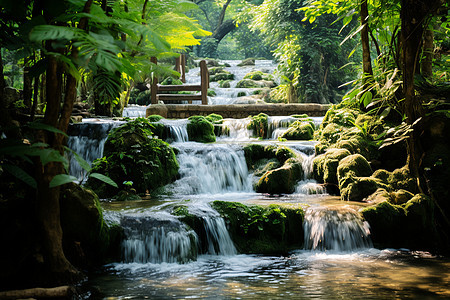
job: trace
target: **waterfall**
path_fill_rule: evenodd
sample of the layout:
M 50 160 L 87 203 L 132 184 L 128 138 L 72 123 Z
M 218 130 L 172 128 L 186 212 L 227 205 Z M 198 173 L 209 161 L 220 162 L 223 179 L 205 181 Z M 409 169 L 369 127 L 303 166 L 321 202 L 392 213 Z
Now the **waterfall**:
M 370 228 L 369 224 L 361 219 L 357 212 L 350 208 L 333 209 L 326 207 L 316 207 L 307 209 L 303 225 L 304 229 L 304 241 L 305 249 L 310 250 L 322 250 L 349 251 L 357 249 L 373 247 L 370 237 Z
M 68 147 L 71 149 L 84 159 L 91 165 L 94 160 L 103 156 L 104 145 L 108 134 L 111 129 L 118 126 L 124 122 L 101 121 L 99 120 L 87 119 L 82 122 L 83 123 L 71 124 L 68 131 L 69 135 L 67 143 Z M 71 153 L 68 153 L 69 163 L 69 171 L 70 175 L 75 176 L 80 182 L 86 180 L 86 171 L 80 166 Z
M 165 125 L 168 129 L 168 139 L 169 141 L 178 142 L 186 142 L 189 140 L 188 135 L 187 129 L 188 119 L 171 120 L 167 119 L 161 119 L 159 122 Z
M 203 216 L 203 219 L 207 238 L 208 248 L 208 253 L 215 255 L 236 255 L 237 251 L 230 237 L 223 218 L 219 216 Z
M 132 104 L 131 104 L 126 107 L 124 107 L 122 115 L 124 117 L 134 118 L 141 117 L 146 117 L 146 110 L 147 106 L 143 106 Z
M 168 187 L 176 194 L 191 195 L 200 194 L 213 194 L 235 192 L 252 192 L 253 190 L 242 147 L 237 145 L 221 144 L 210 144 L 186 143 L 184 144 L 176 144 L 179 151 L 177 157 L 180 167 L 179 171 L 180 179 Z
M 222 135 L 217 140 L 238 141 L 247 141 L 251 139 L 252 131 L 247 128 L 251 121 L 250 117 L 243 119 L 224 119 L 222 123 L 222 128 L 224 128 Z
M 186 225 L 168 214 L 160 212 L 154 212 L 153 217 L 135 217 L 125 216 L 120 224 L 124 227 L 126 238 L 122 243 L 122 252 L 124 262 L 128 263 L 132 262 L 143 263 L 160 263 L 165 262 L 170 263 L 181 262 L 185 262 L 196 259 L 198 238 L 195 232 L 187 229 Z

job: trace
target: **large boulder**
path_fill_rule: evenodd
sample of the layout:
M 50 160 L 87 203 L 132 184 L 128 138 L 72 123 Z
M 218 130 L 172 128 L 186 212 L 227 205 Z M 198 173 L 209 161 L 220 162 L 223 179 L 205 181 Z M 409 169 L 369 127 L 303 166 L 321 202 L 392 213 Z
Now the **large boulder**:
M 253 58 L 248 58 L 243 60 L 242 59 L 241 63 L 238 64 L 238 66 L 254 66 L 255 64 L 255 59 Z
M 437 245 L 436 231 L 434 215 L 434 205 L 431 199 L 423 194 L 417 194 L 405 203 L 401 205 L 397 205 L 393 204 L 388 201 L 381 201 L 372 206 L 362 209 L 361 214 L 371 227 L 371 237 L 376 247 L 399 247 L 424 250 L 432 250 L 436 249 Z
M 338 179 L 340 182 L 342 177 L 343 179 L 349 171 L 353 172 L 355 177 L 366 177 L 371 176 L 373 172 L 368 162 L 362 155 L 358 154 L 355 154 L 344 157 L 339 163 L 337 170 Z
M 240 253 L 251 254 L 285 254 L 292 250 L 301 248 L 303 241 L 303 228 L 304 210 L 298 205 L 278 205 L 273 204 L 268 206 L 254 205 L 246 205 L 241 203 L 224 201 L 214 201 L 211 206 L 218 211 L 225 220 L 227 224 L 228 230 L 237 249 Z
M 63 238 L 64 252 L 72 263 L 79 267 L 85 268 L 89 268 L 120 259 L 120 245 L 122 238 L 122 230 L 118 224 L 110 225 L 106 224 L 103 218 L 102 211 L 98 197 L 95 193 L 78 185 L 71 183 L 64 188 L 60 199 L 61 224 L 63 231 Z
M 337 170 L 340 161 L 344 158 L 352 154 L 346 149 L 342 149 L 330 148 L 323 154 L 319 155 L 314 158 L 313 163 L 313 175 L 316 180 L 320 182 L 338 185 Z
M 192 116 L 188 118 L 189 122 L 187 125 L 188 136 L 190 141 L 194 141 L 204 143 L 216 142 L 216 137 L 214 133 L 214 125 L 206 118 L 202 116 Z
M 309 140 L 313 139 L 314 133 L 314 127 L 309 122 L 295 121 L 295 122 L 291 124 L 287 130 L 283 133 L 282 138 L 284 138 L 288 140 Z
M 140 194 L 144 194 L 152 191 L 175 180 L 178 174 L 178 163 L 176 160 L 175 154 L 171 146 L 160 139 L 152 138 L 152 126 L 148 120 L 141 118 L 135 120 L 127 123 L 111 131 L 105 144 L 104 153 L 103 157 L 94 161 L 92 171 L 108 176 L 119 185 L 119 190 L 94 178 L 89 178 L 87 184 L 90 187 L 102 198 L 107 198 L 115 195 L 121 190 L 128 189 L 125 183 L 132 182 L 132 187 Z
M 248 126 L 248 129 L 253 131 L 253 135 L 257 137 L 262 138 L 266 137 L 268 133 L 268 115 L 263 113 L 259 113 L 261 114 L 255 116 L 251 116 L 251 121 Z
M 302 178 L 303 180 L 304 173 L 300 159 L 296 158 L 291 158 L 286 161 L 282 167 L 268 171 L 261 177 L 255 187 L 256 192 L 272 194 L 279 194 L 294 193 L 296 185 Z

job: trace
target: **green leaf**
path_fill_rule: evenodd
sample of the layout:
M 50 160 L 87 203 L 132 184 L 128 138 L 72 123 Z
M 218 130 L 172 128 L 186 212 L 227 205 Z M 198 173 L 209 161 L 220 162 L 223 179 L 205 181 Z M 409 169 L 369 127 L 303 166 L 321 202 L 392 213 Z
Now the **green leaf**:
M 91 170 L 91 167 L 87 161 L 83 159 L 80 155 L 73 150 L 67 147 L 63 147 L 67 150 L 72 153 L 75 159 L 79 164 L 82 168 L 88 172 Z
M 76 177 L 65 174 L 57 174 L 59 175 L 55 175 L 51 182 L 50 181 L 49 187 L 52 188 L 68 183 L 77 181 L 77 179 Z
M 40 130 L 44 130 L 52 132 L 61 134 L 67 137 L 69 136 L 64 132 L 50 125 L 36 121 L 34 122 L 29 122 L 27 126 L 32 129 Z
M 371 92 L 369 91 L 367 91 L 361 96 L 360 100 L 361 104 L 362 102 L 365 108 L 366 107 L 372 102 L 372 97 L 373 97 Z
M 387 109 L 386 107 L 380 115 L 381 120 L 382 119 L 386 117 L 387 117 L 391 110 L 391 107 L 387 107 Z
M 111 178 L 99 173 L 92 173 L 88 176 L 94 178 L 95 178 L 114 187 L 118 188 L 118 186 Z
M 8 165 L 6 164 L 2 166 L 4 170 L 5 170 L 20 180 L 21 180 L 35 189 L 37 188 L 37 184 L 34 178 L 32 177 L 22 169 L 14 165 Z

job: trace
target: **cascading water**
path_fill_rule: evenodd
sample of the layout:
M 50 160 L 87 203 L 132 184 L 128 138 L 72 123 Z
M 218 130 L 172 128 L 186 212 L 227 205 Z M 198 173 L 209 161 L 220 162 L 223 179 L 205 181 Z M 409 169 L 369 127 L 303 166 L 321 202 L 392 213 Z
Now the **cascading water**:
M 187 127 L 188 121 L 187 119 L 171 120 L 165 119 L 161 119 L 159 122 L 165 125 L 168 129 L 168 141 L 175 142 L 186 142 L 189 140 L 188 136 Z
M 122 115 L 123 117 L 134 118 L 141 117 L 145 117 L 146 115 L 146 110 L 147 106 L 143 106 L 132 104 L 131 104 L 126 107 L 124 107 Z
M 122 219 L 121 224 L 125 231 L 126 237 L 122 243 L 123 261 L 127 263 L 133 262 L 140 263 L 160 263 L 165 262 L 170 263 L 181 262 L 185 262 L 196 259 L 198 238 L 194 231 L 187 229 L 186 225 L 169 214 L 161 212 L 156 212 L 150 216 L 126 216 Z
M 182 144 L 174 144 L 179 151 L 177 157 L 180 167 L 179 171 L 180 179 L 168 187 L 176 194 L 186 195 L 207 194 L 214 194 L 234 192 L 252 192 L 252 187 L 242 147 L 238 145 L 224 144 L 213 144 L 186 143 Z
M 304 229 L 304 248 L 308 250 L 318 250 L 323 251 L 327 250 L 342 251 L 348 251 L 373 247 L 370 237 L 370 228 L 368 223 L 362 220 L 355 210 L 346 208 L 340 208 L 334 209 L 326 207 L 315 207 L 307 209 L 303 225 Z
M 79 155 L 91 165 L 94 160 L 103 156 L 104 145 L 108 134 L 111 129 L 118 126 L 124 122 L 119 122 L 103 121 L 91 119 L 85 119 L 82 123 L 72 124 L 70 125 L 68 130 L 69 136 L 67 143 L 69 148 L 71 149 Z M 78 163 L 71 153 L 68 153 L 70 175 L 75 176 L 80 182 L 86 180 L 86 171 Z

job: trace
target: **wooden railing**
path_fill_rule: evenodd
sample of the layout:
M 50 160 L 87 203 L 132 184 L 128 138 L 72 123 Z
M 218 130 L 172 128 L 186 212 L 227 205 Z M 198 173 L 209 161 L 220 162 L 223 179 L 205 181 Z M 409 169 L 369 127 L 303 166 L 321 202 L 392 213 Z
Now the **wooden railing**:
M 202 105 L 208 105 L 207 97 L 207 93 L 209 86 L 209 74 L 206 61 L 202 60 L 200 63 L 200 67 L 201 85 L 159 85 L 156 77 L 153 79 L 151 87 L 151 104 L 158 104 L 160 100 L 167 104 L 171 102 L 187 101 L 190 105 L 194 100 L 201 100 Z M 177 59 L 176 69 L 181 75 L 182 82 L 185 82 L 185 60 L 184 55 L 181 55 L 179 59 Z M 169 94 L 166 92 L 178 92 L 181 91 L 185 91 L 200 92 L 200 94 Z M 150 62 L 157 64 L 157 59 L 153 56 Z

